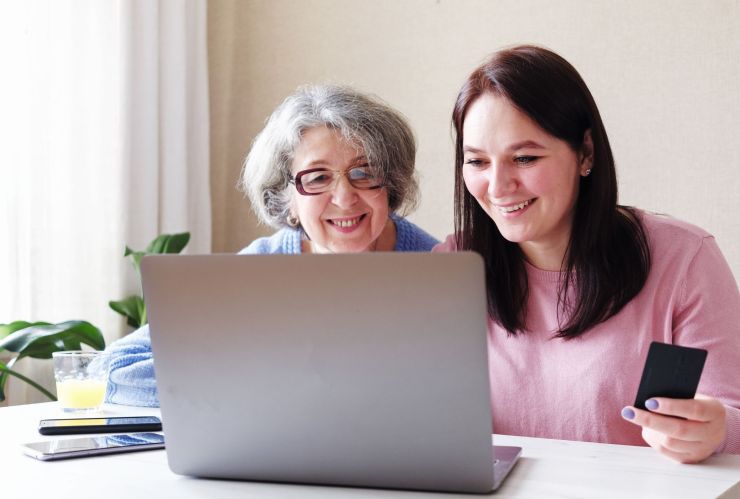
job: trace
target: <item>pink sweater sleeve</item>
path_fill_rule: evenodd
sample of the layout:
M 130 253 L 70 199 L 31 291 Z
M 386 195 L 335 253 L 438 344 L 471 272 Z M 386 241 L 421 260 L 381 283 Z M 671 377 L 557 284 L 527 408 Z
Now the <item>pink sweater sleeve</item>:
M 727 416 L 726 425 L 727 434 L 724 443 L 715 452 L 722 453 L 740 454 L 740 447 L 737 445 L 740 440 L 740 410 L 736 407 L 731 407 L 726 405 L 725 407 Z
M 455 239 L 454 235 L 448 235 L 445 240 L 439 243 L 432 248 L 432 252 L 454 252 L 456 247 L 455 243 Z
M 713 237 L 708 236 L 701 239 L 701 244 L 687 270 L 683 287 L 673 317 L 673 343 L 707 349 L 708 355 L 698 392 L 719 399 L 726 407 L 726 438 L 716 452 L 740 453 L 740 294 L 732 273 Z

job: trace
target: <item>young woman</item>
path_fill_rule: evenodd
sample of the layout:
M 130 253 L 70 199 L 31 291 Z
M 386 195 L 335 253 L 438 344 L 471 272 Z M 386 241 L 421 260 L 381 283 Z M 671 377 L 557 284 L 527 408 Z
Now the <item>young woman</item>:
M 682 462 L 699 462 L 715 452 L 740 453 L 740 297 L 734 278 L 713 237 L 701 229 L 681 221 L 617 204 L 617 184 L 613 157 L 602 120 L 590 92 L 576 70 L 559 55 L 539 47 L 521 46 L 497 52 L 465 80 L 452 114 L 456 135 L 455 234 L 437 247 L 438 251 L 474 250 L 485 259 L 489 315 L 489 347 L 494 431 L 507 434 L 639 445 L 645 442 L 666 456 Z M 655 397 L 647 402 L 648 411 L 632 407 L 648 348 L 652 340 L 707 349 L 708 357 L 696 399 L 684 400 Z
M 300 89 L 286 99 L 273 113 L 262 132 L 256 137 L 245 163 L 243 174 L 243 185 L 261 222 L 279 229 L 273 236 L 258 239 L 242 250 L 241 254 L 281 253 L 285 254 L 341 252 L 388 251 L 429 251 L 439 241 L 400 215 L 414 207 L 418 191 L 415 176 L 415 159 L 416 145 L 412 131 L 403 116 L 378 99 L 342 86 L 309 86 Z M 112 357 L 110 378 L 106 400 L 113 403 L 144 406 L 159 406 L 149 328 L 145 326 L 109 346 Z

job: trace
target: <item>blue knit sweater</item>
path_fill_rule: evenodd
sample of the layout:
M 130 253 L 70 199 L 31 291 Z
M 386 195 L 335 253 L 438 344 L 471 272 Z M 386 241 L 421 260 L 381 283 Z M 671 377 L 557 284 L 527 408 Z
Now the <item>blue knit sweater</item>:
M 111 353 L 110 377 L 105 401 L 112 403 L 150 407 L 159 407 L 151 347 L 149 326 L 145 325 L 139 329 L 111 344 L 106 350 Z M 259 238 L 242 250 L 239 254 L 301 254 L 302 232 L 294 229 L 283 229 L 269 237 Z M 420 228 L 403 218 L 393 214 L 392 218 L 396 226 L 396 240 L 395 251 L 430 251 L 438 241 Z

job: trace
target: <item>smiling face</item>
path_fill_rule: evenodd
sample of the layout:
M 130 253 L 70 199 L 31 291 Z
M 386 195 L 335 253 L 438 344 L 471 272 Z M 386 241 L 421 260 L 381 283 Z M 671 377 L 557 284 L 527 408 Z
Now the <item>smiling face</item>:
M 463 177 L 467 189 L 494 222 L 504 238 L 519 244 L 527 259 L 536 267 L 547 270 L 559 270 L 568 245 L 581 174 L 586 175 L 592 164 L 590 134 L 586 134 L 583 154 L 575 151 L 565 142 L 551 135 L 504 97 L 490 93 L 484 93 L 469 106 L 463 125 Z
M 337 179 L 333 189 L 317 195 L 302 195 L 293 187 L 291 210 L 299 220 L 310 241 L 303 250 L 313 252 L 356 252 L 392 249 L 395 243 L 395 228 L 389 217 L 388 194 L 385 188 L 368 190 L 358 189 L 351 185 L 345 174 Z M 346 140 L 335 130 L 320 126 L 308 129 L 302 135 L 301 141 L 295 151 L 291 169 L 293 177 L 300 171 L 316 168 L 324 168 L 337 171 L 344 171 L 350 168 L 368 164 L 362 148 Z

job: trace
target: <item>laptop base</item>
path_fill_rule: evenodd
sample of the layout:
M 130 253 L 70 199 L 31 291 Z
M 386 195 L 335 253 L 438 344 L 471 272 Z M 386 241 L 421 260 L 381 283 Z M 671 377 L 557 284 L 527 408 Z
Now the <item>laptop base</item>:
M 494 482 L 492 490 L 497 490 L 513 468 L 520 456 L 522 448 L 520 447 L 508 446 L 498 446 L 494 445 Z

